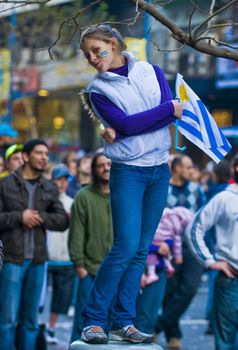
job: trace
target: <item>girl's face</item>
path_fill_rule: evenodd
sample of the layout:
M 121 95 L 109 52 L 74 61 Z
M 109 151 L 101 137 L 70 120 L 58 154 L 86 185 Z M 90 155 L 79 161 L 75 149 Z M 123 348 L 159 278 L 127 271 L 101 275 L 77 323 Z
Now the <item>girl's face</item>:
M 121 56 L 116 47 L 116 44 L 112 41 L 108 43 L 101 40 L 96 39 L 92 38 L 85 38 L 84 41 L 84 53 L 90 65 L 100 72 L 106 72 L 108 69 L 113 68 L 117 68 L 117 59 Z

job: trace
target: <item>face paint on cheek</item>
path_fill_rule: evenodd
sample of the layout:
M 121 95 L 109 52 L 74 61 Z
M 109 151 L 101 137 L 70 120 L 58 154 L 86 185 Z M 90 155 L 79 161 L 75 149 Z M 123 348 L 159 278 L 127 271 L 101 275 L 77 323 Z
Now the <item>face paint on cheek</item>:
M 100 55 L 103 59 L 103 57 L 107 57 L 109 53 L 109 52 L 105 50 L 101 52 L 100 51 Z

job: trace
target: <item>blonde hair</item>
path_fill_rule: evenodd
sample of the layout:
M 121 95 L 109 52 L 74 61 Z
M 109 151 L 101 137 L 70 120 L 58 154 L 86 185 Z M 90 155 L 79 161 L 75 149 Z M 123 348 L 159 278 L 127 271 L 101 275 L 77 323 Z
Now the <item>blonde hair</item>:
M 98 24 L 100 25 L 93 25 L 84 30 L 81 35 L 80 40 L 80 46 L 83 51 L 84 47 L 84 40 L 87 38 L 91 38 L 103 41 L 107 43 L 108 43 L 114 38 L 118 44 L 118 48 L 120 52 L 124 50 L 127 48 L 120 33 L 117 29 L 113 28 L 108 25 L 102 24 Z

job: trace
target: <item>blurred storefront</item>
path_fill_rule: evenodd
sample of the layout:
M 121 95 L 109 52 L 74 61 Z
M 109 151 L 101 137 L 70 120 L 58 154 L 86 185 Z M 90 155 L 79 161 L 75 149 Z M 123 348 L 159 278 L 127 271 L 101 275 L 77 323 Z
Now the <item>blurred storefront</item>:
M 48 139 L 51 144 L 58 144 L 61 148 L 65 145 L 71 145 L 71 149 L 82 147 L 85 148 L 85 144 L 80 143 L 82 133 L 87 133 L 87 130 L 84 130 L 84 122 L 82 122 L 83 113 L 79 96 L 79 91 L 85 88 L 95 73 L 95 72 L 82 57 L 63 62 L 57 61 L 52 61 L 46 64 L 39 66 L 41 78 L 40 86 L 36 100 L 36 108 L 37 126 L 40 136 Z

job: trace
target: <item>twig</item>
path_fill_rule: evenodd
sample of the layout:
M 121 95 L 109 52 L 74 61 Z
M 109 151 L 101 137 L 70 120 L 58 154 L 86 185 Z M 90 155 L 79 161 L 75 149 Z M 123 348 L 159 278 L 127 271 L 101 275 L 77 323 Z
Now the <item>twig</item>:
M 198 34 L 199 30 L 205 26 L 210 20 L 221 12 L 228 8 L 233 4 L 238 1 L 238 0 L 233 0 L 231 1 L 227 4 L 222 7 L 216 11 L 205 20 L 198 26 L 195 27 L 192 34 L 193 34 L 194 37 Z
M 221 46 L 221 45 L 224 46 L 229 47 L 229 48 L 237 50 L 238 48 L 238 47 L 233 46 L 225 42 L 220 41 L 216 39 L 215 38 L 210 36 L 205 36 L 207 37 L 201 37 L 195 40 L 194 43 L 195 44 L 200 41 L 205 40 L 211 40 L 215 42 L 216 43 Z
M 192 11 L 189 17 L 189 35 L 192 36 L 192 32 L 191 28 L 192 22 L 192 18 L 195 12 L 197 7 L 195 6 L 194 6 Z

